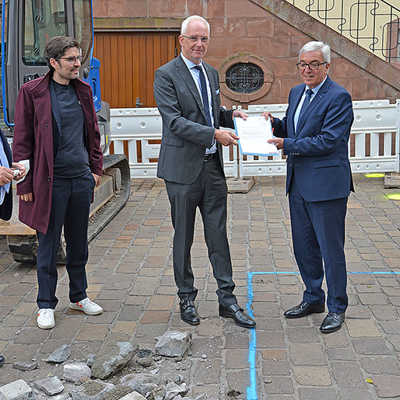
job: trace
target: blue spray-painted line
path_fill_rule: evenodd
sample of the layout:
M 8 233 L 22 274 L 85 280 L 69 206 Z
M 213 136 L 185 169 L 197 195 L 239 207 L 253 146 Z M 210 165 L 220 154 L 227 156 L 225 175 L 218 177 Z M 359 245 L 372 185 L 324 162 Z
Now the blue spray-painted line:
M 250 329 L 249 350 L 248 358 L 249 368 L 249 385 L 246 390 L 247 400 L 258 400 L 257 391 L 256 368 L 256 329 Z M 253 285 L 252 280 L 254 275 L 299 275 L 299 271 L 269 271 L 265 272 L 248 272 L 248 299 L 246 307 L 248 314 L 252 317 L 254 317 L 252 309 L 253 295 Z M 400 271 L 348 271 L 347 275 L 400 275 Z
M 250 379 L 250 384 L 247 388 L 246 392 L 247 396 L 247 400 L 258 400 L 257 393 L 256 368 L 255 364 L 256 360 L 256 329 L 251 329 L 250 333 L 249 348 L 248 360 L 250 367 L 249 377 Z M 249 272 L 248 275 L 248 294 L 247 311 L 250 316 L 254 318 L 253 312 L 251 307 L 253 298 L 253 292 L 252 281 L 253 273 Z

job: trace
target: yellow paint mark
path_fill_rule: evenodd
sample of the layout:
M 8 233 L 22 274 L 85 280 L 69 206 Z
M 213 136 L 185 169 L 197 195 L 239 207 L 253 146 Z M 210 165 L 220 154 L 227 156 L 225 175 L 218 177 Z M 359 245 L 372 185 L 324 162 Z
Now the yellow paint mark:
M 369 173 L 364 175 L 367 178 L 381 178 L 385 176 L 384 173 Z
M 391 200 L 400 200 L 400 193 L 394 193 L 390 194 L 387 194 L 386 197 Z

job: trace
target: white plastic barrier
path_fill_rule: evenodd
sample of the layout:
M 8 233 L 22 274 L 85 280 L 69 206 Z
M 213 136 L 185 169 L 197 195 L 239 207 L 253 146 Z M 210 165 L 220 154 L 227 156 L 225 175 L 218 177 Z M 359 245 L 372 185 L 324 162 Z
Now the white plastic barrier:
M 389 100 L 353 101 L 355 119 L 352 128 L 349 146 L 350 159 L 353 172 L 399 172 L 400 100 L 395 104 L 390 104 Z M 124 153 L 124 147 L 128 149 L 128 154 L 132 178 L 155 177 L 161 136 L 162 122 L 157 107 L 156 108 L 111 109 L 111 140 L 114 144 L 114 153 Z M 224 147 L 224 162 L 226 175 L 230 177 L 247 176 L 265 176 L 286 175 L 286 161 L 282 156 L 266 157 L 258 157 L 250 156 L 237 158 L 237 149 Z M 247 111 L 249 115 L 259 115 L 266 110 L 276 117 L 281 118 L 285 115 L 287 104 L 269 104 L 267 105 L 250 105 Z

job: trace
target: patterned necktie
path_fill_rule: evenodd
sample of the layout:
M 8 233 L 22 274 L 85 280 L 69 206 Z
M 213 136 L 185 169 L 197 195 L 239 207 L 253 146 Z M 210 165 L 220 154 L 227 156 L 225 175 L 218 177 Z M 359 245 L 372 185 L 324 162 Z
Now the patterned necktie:
M 199 71 L 200 83 L 200 87 L 203 104 L 205 114 L 207 121 L 208 126 L 213 126 L 211 120 L 210 110 L 208 96 L 207 90 L 206 81 L 203 70 L 202 69 L 200 65 L 193 67 Z
M 0 142 L 0 160 L 1 166 L 8 168 L 9 168 L 9 163 L 6 155 L 4 149 L 3 144 L 4 143 Z M 10 183 L 8 183 L 0 187 L 0 205 L 3 204 L 5 195 L 7 193 L 10 191 Z

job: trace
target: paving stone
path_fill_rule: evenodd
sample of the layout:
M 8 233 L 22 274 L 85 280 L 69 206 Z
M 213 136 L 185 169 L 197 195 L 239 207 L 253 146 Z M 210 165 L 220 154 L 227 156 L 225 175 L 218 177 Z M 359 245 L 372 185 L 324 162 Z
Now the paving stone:
M 345 321 L 348 330 L 351 337 L 378 337 L 382 336 L 382 335 L 378 328 L 373 320 L 364 320 L 350 319 Z
M 397 320 L 399 316 L 396 310 L 396 308 L 391 305 L 373 305 L 375 306 L 370 306 L 375 318 L 382 321 Z
M 290 394 L 294 393 L 294 388 L 292 380 L 288 377 L 282 377 L 274 376 L 268 381 L 271 383 L 266 383 L 264 384 L 264 388 L 265 392 L 269 395 L 276 394 L 282 395 L 286 394 Z
M 289 349 L 290 359 L 294 365 L 306 365 L 310 366 L 317 365 L 326 365 L 327 363 L 326 357 L 324 352 L 322 346 L 318 344 L 312 344 L 296 343 L 294 344 L 290 344 Z
M 287 329 L 287 334 L 289 342 L 296 343 L 319 343 L 320 341 L 320 335 L 318 332 L 317 328 L 313 327 L 300 327 L 296 328 L 291 328 Z
M 293 369 L 296 381 L 301 385 L 310 386 L 328 386 L 332 383 L 328 368 L 326 367 L 295 366 Z
M 352 341 L 355 351 L 360 354 L 367 355 L 387 355 L 391 354 L 391 351 L 383 339 L 372 339 L 366 338 L 364 339 L 355 339 Z
M 299 388 L 299 399 L 302 400 L 337 400 L 338 396 L 334 388 Z
M 399 363 L 397 359 L 393 357 L 364 357 L 360 359 L 361 366 L 366 372 L 370 374 L 385 375 L 400 375 Z
M 289 376 L 291 373 L 290 365 L 288 361 L 284 360 L 264 360 L 262 363 L 262 367 L 263 375 L 266 376 Z
M 378 325 L 382 328 L 385 333 L 390 334 L 398 334 L 400 331 L 400 321 L 398 320 L 396 321 L 383 321 L 378 323 Z
M 362 304 L 365 305 L 375 305 L 388 304 L 388 297 L 383 294 L 373 293 L 371 294 L 360 294 L 358 295 Z
M 337 384 L 340 387 L 364 388 L 365 384 L 360 367 L 359 367 L 358 363 L 354 362 L 340 362 L 338 361 L 331 364 L 333 372 Z
M 346 386 L 346 388 L 342 388 L 340 391 L 340 395 L 342 400 L 371 400 L 376 399 L 376 395 L 367 390 L 347 388 Z
M 373 376 L 372 379 L 376 388 L 377 393 L 380 398 L 396 398 L 400 397 L 400 380 L 398 376 L 389 375 L 385 376 Z
M 328 348 L 327 351 L 327 355 L 329 360 L 347 361 L 351 361 L 357 358 L 356 357 L 356 356 L 353 349 L 350 347 L 342 348 L 338 348 L 334 347 L 332 348 Z

